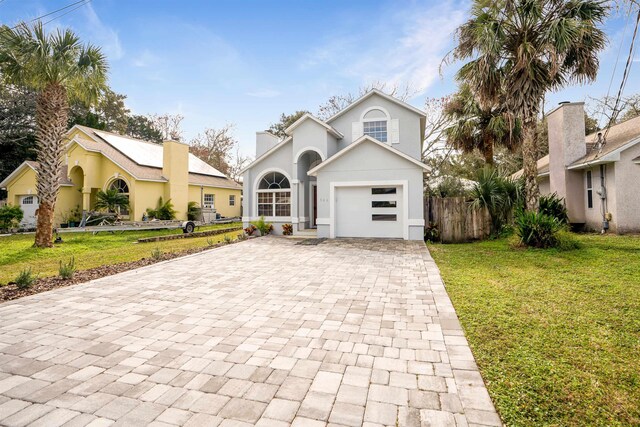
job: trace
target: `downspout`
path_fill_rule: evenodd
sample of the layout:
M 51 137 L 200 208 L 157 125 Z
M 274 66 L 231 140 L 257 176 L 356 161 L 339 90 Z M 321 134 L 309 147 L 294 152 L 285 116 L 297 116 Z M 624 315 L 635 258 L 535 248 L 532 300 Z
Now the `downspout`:
M 607 213 L 607 195 L 605 175 L 606 175 L 606 164 L 602 164 L 600 167 L 600 181 L 601 187 L 598 192 L 600 196 L 601 202 L 602 223 L 602 227 L 601 234 L 605 234 L 609 228 L 609 221 L 610 217 Z

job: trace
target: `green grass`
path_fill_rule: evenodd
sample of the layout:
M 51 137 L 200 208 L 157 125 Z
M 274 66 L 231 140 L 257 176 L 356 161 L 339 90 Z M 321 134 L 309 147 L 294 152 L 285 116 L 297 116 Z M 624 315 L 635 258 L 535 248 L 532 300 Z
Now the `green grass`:
M 54 248 L 42 249 L 33 248 L 34 234 L 18 235 L 0 237 L 0 286 L 15 279 L 18 273 L 25 268 L 31 267 L 34 274 L 43 277 L 58 275 L 60 261 L 67 262 L 73 255 L 78 271 L 104 265 L 137 260 L 150 257 L 153 250 L 158 247 L 161 252 L 178 252 L 188 249 L 208 246 L 210 242 L 221 242 L 226 234 L 212 236 L 147 243 L 136 243 L 138 238 L 172 234 L 181 234 L 183 230 L 164 230 L 130 231 L 117 234 L 101 233 L 94 235 L 87 233 L 60 233 L 64 243 L 56 244 Z M 235 223 L 199 227 L 199 231 L 240 226 L 240 223 Z M 235 238 L 240 231 L 235 231 L 227 234 Z
M 621 426 L 640 425 L 640 236 L 618 236 L 578 235 L 582 248 L 569 251 L 513 249 L 507 240 L 502 240 L 453 245 L 430 244 L 429 248 L 440 269 L 448 291 L 464 328 L 491 395 L 505 423 L 514 426 Z

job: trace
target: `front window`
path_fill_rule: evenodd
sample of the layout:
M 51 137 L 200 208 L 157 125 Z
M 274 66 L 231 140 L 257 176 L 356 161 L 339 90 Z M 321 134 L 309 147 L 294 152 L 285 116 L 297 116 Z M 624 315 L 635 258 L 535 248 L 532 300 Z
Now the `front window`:
M 593 198 L 592 177 L 592 171 L 587 171 L 586 174 L 586 180 L 587 200 L 587 204 L 588 208 L 593 208 Z
M 112 181 L 108 188 L 110 190 L 117 190 L 117 192 L 124 195 L 129 199 L 129 191 L 128 184 L 122 179 L 116 179 Z M 124 207 L 118 206 L 117 209 L 119 214 L 124 216 L 129 215 L 128 209 Z
M 229 198 L 229 206 L 235 206 L 235 195 L 230 195 Z
M 365 121 L 363 124 L 363 133 L 376 139 L 381 142 L 387 142 L 387 120 L 377 120 L 375 121 Z
M 289 180 L 283 174 L 276 172 L 270 172 L 263 177 L 259 184 L 257 192 L 257 212 L 258 216 L 273 217 L 285 217 L 290 216 L 290 200 L 291 196 Z
M 215 198 L 214 194 L 204 194 L 204 206 L 208 208 L 214 208 L 215 202 Z

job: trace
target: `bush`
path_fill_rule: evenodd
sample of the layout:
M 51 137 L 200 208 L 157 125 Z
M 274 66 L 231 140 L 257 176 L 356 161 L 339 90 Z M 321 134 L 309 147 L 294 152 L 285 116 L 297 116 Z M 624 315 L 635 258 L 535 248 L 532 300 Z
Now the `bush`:
M 176 216 L 176 212 L 172 203 L 170 199 L 164 202 L 162 197 L 159 197 L 156 208 L 154 209 L 148 208 L 147 211 L 148 216 L 152 219 L 163 220 L 173 220 Z
M 555 218 L 535 212 L 523 211 L 516 216 L 515 225 L 515 229 L 516 233 L 519 238 L 521 243 L 529 247 L 544 248 L 556 247 L 559 243 L 558 238 L 558 234 L 562 228 L 562 224 Z
M 156 248 L 152 250 L 151 255 L 151 256 L 154 260 L 158 260 L 162 258 L 163 253 L 160 249 L 156 247 Z
M 471 192 L 471 196 L 474 200 L 471 204 L 471 208 L 486 208 L 491 218 L 491 235 L 498 236 L 505 225 L 510 222 L 514 211 L 519 211 L 523 200 L 523 182 L 503 175 L 497 170 L 489 167 L 485 167 L 479 171 L 473 188 Z
M 200 219 L 201 217 L 201 210 L 197 202 L 192 201 L 188 203 L 187 216 L 188 220 L 195 221 Z
M 248 238 L 247 234 L 243 232 L 244 233 L 238 233 L 237 236 L 237 240 L 240 241 L 244 241 L 248 239 Z
M 16 278 L 14 282 L 19 289 L 26 289 L 31 287 L 37 278 L 32 272 L 30 267 L 22 270 Z
M 74 257 L 70 257 L 72 258 L 67 263 L 63 263 L 61 259 L 59 269 L 59 274 L 62 279 L 67 280 L 72 278 L 76 270 Z
M 424 240 L 427 242 L 438 242 L 440 238 L 439 231 L 437 224 L 430 222 L 429 223 L 425 229 L 424 236 Z
M 224 235 L 224 242 L 225 244 L 229 244 L 233 242 L 233 238 L 232 237 L 228 235 Z
M 283 224 L 282 227 L 282 234 L 285 235 L 292 235 L 293 233 L 293 228 L 292 224 Z
M 569 222 L 568 213 L 566 208 L 564 199 L 559 197 L 555 192 L 553 194 L 541 196 L 539 200 L 539 213 L 555 218 L 562 224 L 568 224 Z
M 268 234 L 273 230 L 273 226 L 272 224 L 265 221 L 263 216 L 261 216 L 259 220 L 255 222 L 252 223 L 260 232 L 263 236 Z
M 20 222 L 23 218 L 23 212 L 19 206 L 7 205 L 0 207 L 0 230 L 9 230 L 13 228 L 18 226 Z

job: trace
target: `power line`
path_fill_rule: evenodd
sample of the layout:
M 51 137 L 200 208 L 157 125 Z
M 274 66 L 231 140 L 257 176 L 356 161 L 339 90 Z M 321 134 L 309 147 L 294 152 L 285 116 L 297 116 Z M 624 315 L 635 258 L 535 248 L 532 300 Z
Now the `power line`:
M 56 16 L 49 20 L 43 23 L 43 25 L 45 25 L 53 21 L 71 13 L 80 8 L 86 5 L 92 1 L 93 0 L 83 0 L 83 3 L 68 11 L 60 15 Z
M 70 12 L 86 4 L 92 0 L 79 0 L 72 3 L 51 12 L 44 14 L 27 22 L 32 23 L 48 16 L 53 15 L 62 11 L 73 7 L 79 5 L 81 5 L 72 10 L 56 17 L 46 22 L 48 23 L 53 20 L 65 15 Z M 16 26 L 6 28 L 1 31 L 6 31 L 13 30 L 19 27 L 21 24 L 14 25 Z M 0 0 L 1 2 L 5 0 Z

